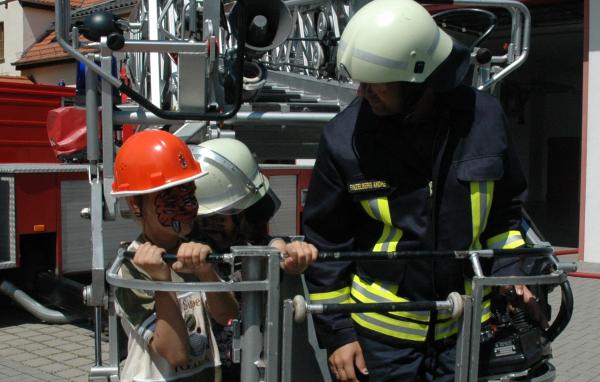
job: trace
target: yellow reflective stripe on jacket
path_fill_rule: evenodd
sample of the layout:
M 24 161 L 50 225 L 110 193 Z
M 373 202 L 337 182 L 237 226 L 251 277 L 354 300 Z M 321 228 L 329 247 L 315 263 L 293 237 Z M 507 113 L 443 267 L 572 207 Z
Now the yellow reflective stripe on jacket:
M 464 284 L 465 292 L 466 295 L 472 295 L 472 281 L 470 280 L 465 280 Z M 492 288 L 489 286 L 484 286 L 483 291 L 484 298 L 489 298 L 492 291 Z
M 520 232 L 516 230 L 510 230 L 510 231 L 502 233 L 491 238 L 487 240 L 487 248 L 494 249 L 511 249 L 519 247 L 525 245 L 525 241 L 524 241 Z
M 435 328 L 435 340 L 441 340 L 445 338 L 449 337 L 458 333 L 460 324 L 459 326 L 460 321 L 457 319 L 453 319 L 446 322 L 438 323 Z
M 362 200 L 361 204 L 366 213 L 372 218 L 383 223 L 383 231 L 380 237 L 372 249 L 373 251 L 382 252 L 392 252 L 396 250 L 397 245 L 403 234 L 402 230 L 392 225 L 389 203 L 387 197 L 381 197 L 373 199 L 367 200 Z
M 473 238 L 470 249 L 481 249 L 482 247 L 479 238 L 486 226 L 492 202 L 494 186 L 494 181 L 486 181 L 484 182 L 470 182 L 470 194 L 472 218 L 472 232 Z
M 379 282 L 368 283 L 363 280 L 356 274 L 353 278 L 352 288 L 351 293 L 352 297 L 362 303 L 374 303 L 397 302 L 409 302 L 409 300 L 396 295 L 397 285 L 394 286 L 390 284 L 389 286 Z M 430 315 L 428 311 L 417 311 L 413 312 L 401 311 L 397 311 L 393 312 L 387 312 L 392 315 L 411 319 L 426 323 L 429 322 Z M 391 290 L 387 288 L 393 288 Z
M 413 341 L 424 342 L 426 338 L 428 329 L 428 325 L 399 320 L 377 313 L 352 313 L 351 316 L 355 323 L 365 328 L 385 335 L 400 339 Z
M 309 296 L 310 300 L 315 302 L 322 303 L 346 303 L 351 301 L 350 292 L 350 287 L 344 287 L 344 288 L 337 290 L 329 292 L 315 293 L 310 293 Z
M 490 318 L 491 314 L 491 298 L 492 288 L 489 286 L 484 286 L 483 290 L 482 313 L 482 317 L 481 322 L 485 322 Z M 465 280 L 464 285 L 466 295 L 472 295 L 472 284 L 471 280 Z
M 440 322 L 436 324 L 435 331 L 435 340 L 440 340 L 458 333 L 460 320 L 458 319 L 451 319 L 444 322 Z M 481 322 L 483 323 L 490 319 L 491 315 L 491 300 L 488 299 L 483 301 L 482 306 L 482 317 Z M 442 314 L 438 317 L 442 320 Z
M 449 319 L 448 321 L 440 322 L 436 324 L 435 331 L 435 340 L 440 340 L 449 337 L 458 333 L 460 324 L 460 319 Z M 491 299 L 483 300 L 482 307 L 482 315 L 481 322 L 483 323 L 490 319 L 491 315 Z M 440 314 L 438 318 L 443 319 L 449 317 L 449 314 Z

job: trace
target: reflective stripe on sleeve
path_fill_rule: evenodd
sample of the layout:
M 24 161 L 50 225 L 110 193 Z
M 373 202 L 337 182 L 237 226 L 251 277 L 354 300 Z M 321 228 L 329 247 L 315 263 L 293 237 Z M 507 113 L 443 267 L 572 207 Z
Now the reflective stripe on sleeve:
M 510 249 L 517 248 L 525 244 L 525 243 L 520 232 L 516 230 L 510 230 L 510 231 L 502 233 L 491 238 L 487 240 L 487 248 L 494 249 Z
M 351 300 L 350 293 L 350 287 L 344 287 L 344 288 L 337 290 L 329 292 L 315 293 L 310 293 L 309 297 L 311 301 L 321 303 L 347 303 Z
M 479 238 L 486 226 L 492 202 L 494 186 L 494 181 L 486 181 L 484 182 L 470 182 L 470 194 L 472 218 L 472 235 L 473 239 L 471 244 L 470 249 L 481 249 L 482 247 Z

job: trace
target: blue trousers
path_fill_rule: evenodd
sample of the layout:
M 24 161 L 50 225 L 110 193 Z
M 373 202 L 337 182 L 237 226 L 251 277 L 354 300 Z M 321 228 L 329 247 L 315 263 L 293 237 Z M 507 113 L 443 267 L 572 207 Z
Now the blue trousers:
M 361 345 L 369 374 L 369 381 L 374 382 L 434 382 L 452 382 L 454 378 L 456 344 L 452 341 L 445 345 L 437 343 L 435 348 L 425 351 L 411 347 L 400 347 L 390 345 L 364 337 L 359 335 L 359 341 Z

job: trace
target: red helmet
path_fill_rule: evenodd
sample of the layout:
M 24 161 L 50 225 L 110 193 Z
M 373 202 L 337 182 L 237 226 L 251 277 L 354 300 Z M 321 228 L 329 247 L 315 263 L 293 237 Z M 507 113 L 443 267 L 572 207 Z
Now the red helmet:
M 118 152 L 114 164 L 114 178 L 111 194 L 115 196 L 130 196 L 151 193 L 189 182 L 204 175 L 198 162 L 194 159 L 190 150 L 183 141 L 170 133 L 158 130 L 147 130 L 135 134 L 126 141 Z

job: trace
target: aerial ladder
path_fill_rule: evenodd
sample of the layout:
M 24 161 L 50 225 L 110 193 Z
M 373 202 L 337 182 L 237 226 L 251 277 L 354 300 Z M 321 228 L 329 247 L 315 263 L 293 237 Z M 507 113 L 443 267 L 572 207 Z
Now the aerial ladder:
M 338 74 L 335 63 L 336 46 L 342 31 L 361 1 L 323 0 L 245 0 L 227 4 L 216 0 L 142 0 L 128 20 L 118 19 L 108 12 L 95 13 L 78 25 L 72 26 L 68 0 L 57 0 L 55 27 L 59 44 L 85 67 L 85 87 L 88 175 L 90 186 L 90 217 L 92 230 L 92 281 L 85 291 L 85 303 L 95 310 L 95 364 L 90 371 L 90 381 L 119 381 L 118 321 L 114 306 L 114 287 L 166 291 L 239 291 L 244 301 L 240 322 L 235 322 L 234 360 L 241 363 L 242 382 L 299 380 L 291 373 L 294 360 L 294 324 L 309 320 L 309 341 L 319 359 L 320 380 L 331 380 L 322 352 L 318 350 L 310 323 L 311 315 L 329 312 L 411 310 L 444 311 L 461 318 L 457 349 L 456 381 L 552 381 L 556 371 L 548 361 L 551 356 L 550 344 L 569 322 L 573 301 L 566 274 L 575 269 L 575 264 L 558 262 L 549 243 L 543 240 L 530 221 L 524 221 L 523 232 L 528 244 L 525 249 L 379 253 L 320 253 L 318 261 L 375 259 L 383 261 L 408 260 L 416 256 L 446 257 L 470 263 L 474 273 L 472 295 L 463 296 L 453 293 L 445 300 L 395 304 L 313 304 L 301 295 L 280 302 L 280 253 L 269 247 L 233 247 L 231 253 L 213 255 L 211 261 L 232 265 L 241 258 L 244 281 L 221 283 L 171 283 L 121 279 L 117 272 L 130 255 L 120 250 L 112 264 L 105 263 L 103 221 L 119 219 L 119 206 L 110 192 L 113 176 L 113 159 L 117 145 L 123 139 L 115 125 L 132 124 L 140 129 L 164 126 L 191 145 L 218 137 L 244 135 L 244 131 L 269 126 L 277 127 L 285 140 L 287 127 L 317 130 L 352 100 L 356 85 Z M 458 7 L 437 12 L 435 19 L 451 33 L 471 34 L 472 87 L 495 93 L 501 91 L 501 81 L 528 58 L 531 21 L 527 7 L 515 0 L 459 0 L 427 2 Z M 545 331 L 522 322 L 518 328 L 508 321 L 502 338 L 481 324 L 483 289 L 488 286 L 527 284 L 545 298 L 556 285 L 561 289 L 561 306 L 551 326 Z M 522 277 L 487 277 L 482 271 L 481 260 L 493 256 L 527 256 L 531 275 Z M 506 51 L 498 55 L 481 45 L 494 28 L 498 19 L 490 9 L 503 9 L 509 16 Z M 103 310 L 108 310 L 109 360 L 105 364 L 101 358 Z M 115 57 L 125 65 L 130 82 L 116 77 L 112 69 Z M 122 105 L 114 104 L 117 90 L 132 101 Z M 84 45 L 97 49 L 97 53 L 83 54 L 77 49 Z

